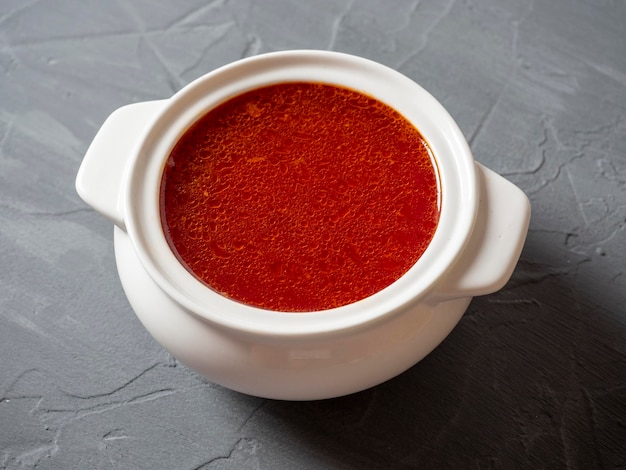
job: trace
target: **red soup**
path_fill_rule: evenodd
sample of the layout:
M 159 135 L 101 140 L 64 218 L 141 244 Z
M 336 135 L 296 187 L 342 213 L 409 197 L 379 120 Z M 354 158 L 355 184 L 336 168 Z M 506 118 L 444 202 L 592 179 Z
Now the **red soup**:
M 437 169 L 425 139 L 404 117 L 388 106 L 368 96 L 346 88 L 314 83 L 284 83 L 253 90 L 233 98 L 207 113 L 183 134 L 171 153 L 163 171 L 161 190 L 162 228 L 173 251 L 190 272 L 214 290 L 237 301 L 267 309 L 294 312 L 324 310 L 352 303 L 378 292 L 398 279 L 417 261 L 431 241 L 439 219 L 439 192 Z

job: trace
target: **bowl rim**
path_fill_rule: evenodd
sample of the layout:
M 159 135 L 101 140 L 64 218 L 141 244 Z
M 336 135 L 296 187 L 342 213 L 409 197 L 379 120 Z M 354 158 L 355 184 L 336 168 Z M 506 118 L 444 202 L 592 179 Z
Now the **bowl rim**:
M 402 311 L 422 300 L 435 288 L 437 283 L 452 268 L 469 240 L 478 208 L 477 177 L 473 158 L 469 146 L 457 124 L 441 104 L 418 84 L 396 70 L 365 58 L 338 52 L 307 50 L 273 52 L 245 58 L 219 68 L 195 80 L 175 94 L 154 118 L 137 145 L 125 179 L 123 203 L 127 231 L 139 260 L 150 276 L 163 291 L 188 312 L 221 327 L 249 334 L 277 337 L 309 336 L 342 332 L 350 329 L 361 328 Z M 160 221 L 160 184 L 162 170 L 172 148 L 182 133 L 208 110 L 234 96 L 254 88 L 287 81 L 312 81 L 345 86 L 365 93 L 395 108 L 417 127 L 433 151 L 439 173 L 441 189 L 441 209 L 440 220 L 432 241 L 418 261 L 402 276 L 389 286 L 370 296 L 354 303 L 326 310 L 311 312 L 278 312 L 247 305 L 223 296 L 201 282 L 182 265 L 167 243 Z

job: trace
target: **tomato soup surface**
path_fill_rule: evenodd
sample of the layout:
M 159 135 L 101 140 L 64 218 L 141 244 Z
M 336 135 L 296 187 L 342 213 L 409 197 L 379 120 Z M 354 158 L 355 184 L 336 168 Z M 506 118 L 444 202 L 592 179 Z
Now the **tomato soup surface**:
M 283 83 L 253 90 L 232 98 L 204 115 L 183 134 L 166 162 L 161 183 L 161 213 L 163 229 L 172 250 L 191 273 L 220 294 L 247 304 L 276 311 L 300 312 L 323 310 L 349 304 L 374 294 L 397 280 L 418 260 L 431 241 L 439 219 L 439 191 L 437 170 L 425 139 L 404 117 L 388 106 L 368 96 L 346 88 L 315 83 Z

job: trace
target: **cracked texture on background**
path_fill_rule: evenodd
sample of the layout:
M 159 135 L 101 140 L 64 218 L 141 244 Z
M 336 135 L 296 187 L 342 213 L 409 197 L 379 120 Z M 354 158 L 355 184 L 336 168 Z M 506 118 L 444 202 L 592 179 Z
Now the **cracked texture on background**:
M 566 0 L 276 1 L 42 1 L 4 0 L 0 5 L 0 379 L 0 468 L 127 468 L 240 469 L 277 468 L 626 468 L 626 274 L 626 5 L 619 1 Z M 532 198 L 533 218 L 525 251 L 511 282 L 498 294 L 475 299 L 459 326 L 434 353 L 400 377 L 361 394 L 323 402 L 283 403 L 248 397 L 215 386 L 178 364 L 149 337 L 131 312 L 119 285 L 114 265 L 110 224 L 82 204 L 73 190 L 75 173 L 85 150 L 105 117 L 121 104 L 167 97 L 200 75 L 235 59 L 263 52 L 299 48 L 331 49 L 362 55 L 397 69 L 419 82 L 448 108 L 469 140 L 476 158 L 519 185 Z

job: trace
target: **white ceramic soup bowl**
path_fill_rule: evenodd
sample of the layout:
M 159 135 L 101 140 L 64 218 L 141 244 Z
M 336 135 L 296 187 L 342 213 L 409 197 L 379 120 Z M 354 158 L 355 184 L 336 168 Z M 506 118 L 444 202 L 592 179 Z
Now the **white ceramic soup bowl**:
M 385 66 L 359 57 L 327 51 L 286 51 L 250 57 L 220 68 L 191 83 L 169 99 L 135 104 L 118 109 L 105 122 L 86 153 L 76 180 L 77 191 L 84 201 L 113 222 L 116 260 L 123 288 L 136 314 L 151 334 L 175 357 L 213 382 L 237 391 L 268 398 L 298 400 L 330 398 L 366 389 L 400 374 L 432 351 L 452 331 L 474 296 L 495 292 L 507 282 L 518 260 L 526 236 L 530 214 L 529 200 L 516 186 L 474 161 L 466 140 L 452 118 L 434 98 L 412 80 Z M 441 211 L 439 225 L 427 250 L 406 274 L 388 287 L 367 298 L 345 306 L 317 312 L 289 313 L 264 310 L 222 297 L 188 272 L 171 250 L 163 232 L 160 217 L 160 183 L 165 161 L 180 136 L 203 114 L 232 97 L 260 86 L 291 81 L 319 82 L 343 86 L 368 94 L 396 109 L 416 126 L 429 144 L 436 160 L 441 186 Z

